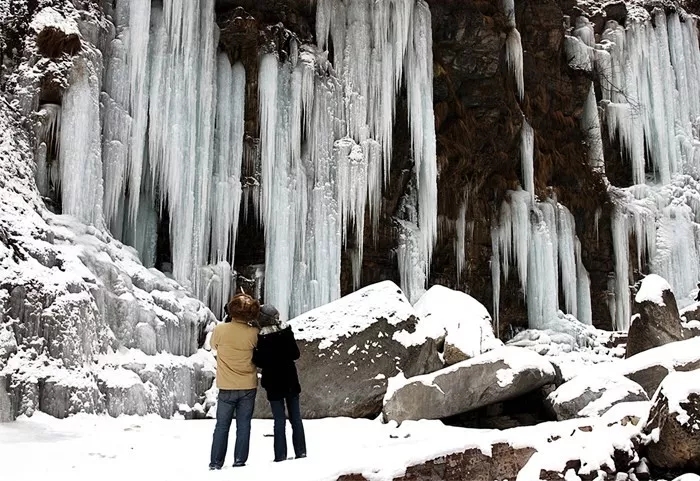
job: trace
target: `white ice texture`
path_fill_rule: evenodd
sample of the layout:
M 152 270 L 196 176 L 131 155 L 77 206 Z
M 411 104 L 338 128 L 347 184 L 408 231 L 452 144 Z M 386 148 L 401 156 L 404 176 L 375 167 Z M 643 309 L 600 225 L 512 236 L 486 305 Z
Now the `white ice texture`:
M 246 216 L 250 205 L 264 228 L 266 251 L 265 284 L 268 300 L 278 306 L 284 318 L 339 298 L 342 249 L 350 249 L 355 287 L 361 284 L 365 210 L 377 233 L 383 185 L 387 182 L 391 158 L 396 96 L 406 84 L 417 195 L 414 243 L 422 275 L 417 272 L 416 262 L 402 264 L 403 277 L 424 285 L 437 235 L 437 171 L 432 89 L 432 36 L 430 10 L 424 0 L 393 0 L 384 2 L 327 0 L 317 3 L 318 46 L 292 44 L 293 53 L 285 63 L 272 54 L 262 55 L 257 79 L 247 79 L 242 64 L 231 65 L 225 53 L 217 53 L 218 35 L 214 13 L 214 0 L 166 0 L 162 3 L 118 2 L 110 13 L 116 28 L 105 62 L 104 86 L 100 87 L 101 59 L 82 55 L 76 59 L 60 118 L 62 141 L 60 163 L 62 191 L 65 212 L 93 224 L 107 226 L 116 237 L 137 247 L 145 265 L 154 265 L 159 215 L 169 217 L 173 275 L 219 313 L 231 290 L 238 221 L 242 202 Z M 259 149 L 246 149 L 243 143 L 246 82 L 258 82 L 261 127 Z M 242 161 L 255 165 L 260 154 L 260 185 L 241 186 Z M 39 178 L 43 193 L 48 191 L 51 170 L 44 160 Z M 335 64 L 331 65 L 323 51 L 329 40 L 333 43 Z M 99 136 L 100 102 L 102 107 L 102 143 Z
M 502 273 L 504 282 L 508 282 L 511 265 L 517 270 L 520 285 L 528 307 L 529 327 L 543 329 L 552 321 L 558 319 L 559 308 L 588 324 L 592 322 L 590 298 L 590 283 L 589 276 L 582 262 L 580 244 L 576 234 L 574 217 L 567 208 L 551 199 L 537 203 L 532 202 L 530 193 L 522 190 L 508 192 L 500 210 L 498 225 L 492 229 L 492 241 L 493 251 L 492 266 L 494 297 L 494 322 L 498 325 L 498 306 Z M 562 306 L 558 296 L 560 285 L 564 296 Z

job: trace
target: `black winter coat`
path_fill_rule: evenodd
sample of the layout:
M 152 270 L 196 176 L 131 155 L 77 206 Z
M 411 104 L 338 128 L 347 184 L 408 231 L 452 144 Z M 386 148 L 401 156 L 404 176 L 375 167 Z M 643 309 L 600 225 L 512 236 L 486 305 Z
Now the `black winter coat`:
M 298 395 L 301 391 L 295 364 L 300 355 L 291 327 L 272 333 L 258 336 L 258 343 L 253 355 L 253 363 L 262 370 L 261 386 L 267 391 L 268 400 L 274 401 L 283 399 L 288 396 Z

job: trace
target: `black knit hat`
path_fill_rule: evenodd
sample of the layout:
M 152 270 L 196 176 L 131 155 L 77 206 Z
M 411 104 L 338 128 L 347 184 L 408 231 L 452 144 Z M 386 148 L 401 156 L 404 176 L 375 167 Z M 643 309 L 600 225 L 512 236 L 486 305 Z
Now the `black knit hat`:
M 279 312 L 273 305 L 269 304 L 263 304 L 260 308 L 260 310 L 258 318 L 258 322 L 261 327 L 272 326 L 278 324 L 279 320 Z

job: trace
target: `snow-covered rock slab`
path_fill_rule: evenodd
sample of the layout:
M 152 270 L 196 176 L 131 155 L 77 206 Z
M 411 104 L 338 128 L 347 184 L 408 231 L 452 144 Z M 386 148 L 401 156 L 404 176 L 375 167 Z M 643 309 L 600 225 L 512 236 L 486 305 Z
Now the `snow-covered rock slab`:
M 648 455 L 651 462 L 658 467 L 668 469 L 683 469 L 696 470 L 700 469 L 700 369 L 687 372 L 677 372 L 669 374 L 661 384 L 652 401 L 652 406 L 647 423 L 644 428 L 644 432 L 650 436 L 651 442 L 648 447 Z
M 441 286 L 435 285 L 428 290 L 416 303 L 414 307 L 421 319 L 418 329 L 435 330 L 434 336 L 438 338 L 444 338 L 444 360 L 448 366 L 502 346 L 502 342 L 494 336 L 491 317 L 486 308 L 479 302 L 468 294 Z
M 700 338 L 696 337 L 691 339 L 668 344 L 642 352 L 623 361 L 617 362 L 607 366 L 596 368 L 596 372 L 603 374 L 619 373 L 641 385 L 651 398 L 663 380 L 669 373 L 677 371 L 689 371 L 700 368 Z
M 338 300 L 308 312 L 290 321 L 300 348 L 301 354 L 297 367 L 302 388 L 301 401 L 302 412 L 305 418 L 317 418 L 330 416 L 375 417 L 381 412 L 383 399 L 387 389 L 387 379 L 401 372 L 413 376 L 435 371 L 443 366 L 438 353 L 436 340 L 417 329 L 419 318 L 399 287 L 392 282 L 386 281 L 366 287 Z M 270 415 L 264 392 L 260 391 L 255 416 L 266 417 Z
M 626 355 L 630 357 L 640 352 L 672 342 L 683 340 L 684 335 L 676 300 L 670 286 L 666 280 L 655 274 L 650 274 L 642 280 L 634 299 L 632 320 L 629 328 Z
M 430 374 L 407 379 L 400 377 L 390 382 L 390 391 L 387 395 L 383 411 L 385 418 L 399 422 L 412 419 L 440 419 L 516 397 L 536 389 L 553 381 L 555 377 L 554 367 L 543 357 L 526 349 L 506 346 Z
M 560 386 L 547 397 L 547 402 L 560 421 L 577 417 L 585 417 L 600 416 L 609 410 L 614 405 L 625 402 L 648 401 L 648 396 L 641 386 L 621 375 L 601 376 L 597 374 L 581 374 Z

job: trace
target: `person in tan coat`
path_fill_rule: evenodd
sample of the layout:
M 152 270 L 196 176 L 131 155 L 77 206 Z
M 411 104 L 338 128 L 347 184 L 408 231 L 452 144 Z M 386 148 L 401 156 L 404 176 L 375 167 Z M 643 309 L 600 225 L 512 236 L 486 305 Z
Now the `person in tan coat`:
M 251 423 L 254 408 L 258 382 L 256 368 L 252 361 L 253 352 L 257 344 L 259 328 L 255 327 L 260 307 L 259 302 L 247 294 L 236 294 L 227 305 L 227 315 L 224 322 L 216 326 L 211 337 L 211 348 L 217 351 L 217 366 L 216 381 L 219 392 L 217 402 L 217 420 L 213 438 L 209 468 L 213 470 L 221 469 L 225 460 L 228 444 L 229 430 L 235 414 L 236 420 L 236 439 L 234 451 L 234 466 L 243 466 L 248 459 Z

